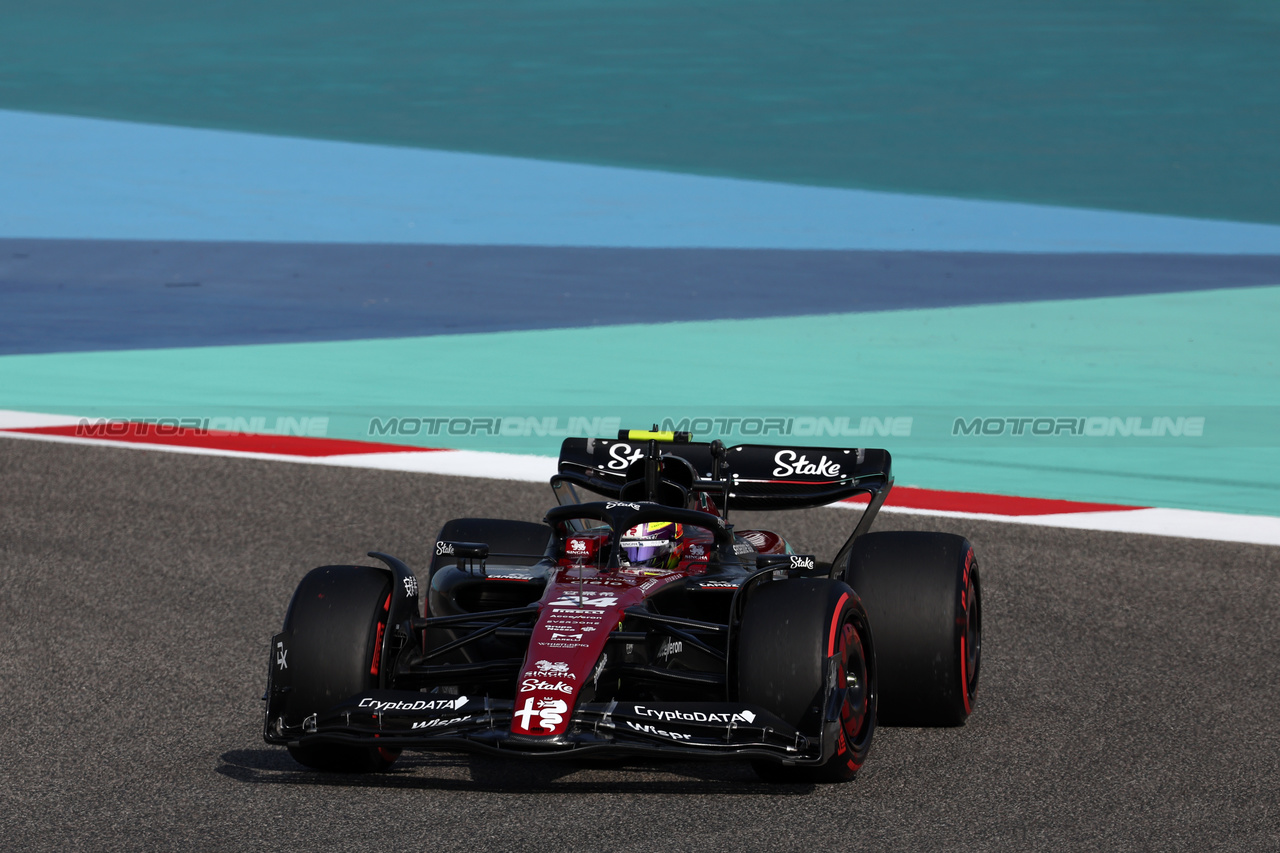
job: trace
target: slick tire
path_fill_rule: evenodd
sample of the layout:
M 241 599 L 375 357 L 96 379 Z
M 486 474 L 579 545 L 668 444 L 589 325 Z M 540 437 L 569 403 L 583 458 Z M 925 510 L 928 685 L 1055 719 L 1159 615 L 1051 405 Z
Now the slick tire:
M 751 596 L 745 608 L 737 645 L 738 697 L 742 702 L 763 706 L 808 736 L 820 736 L 826 709 L 825 665 L 829 657 L 838 656 L 837 689 L 844 690 L 836 750 L 823 765 L 815 767 L 791 767 L 763 760 L 752 763 L 758 775 L 769 782 L 842 782 L 852 780 L 866 759 L 874 735 L 877 695 L 877 669 L 869 620 L 855 592 L 844 583 L 823 578 L 776 581 L 763 584 Z
M 973 710 L 981 661 L 982 615 L 978 566 L 971 544 L 959 535 L 925 532 L 883 532 L 866 534 L 855 541 L 846 575 L 847 582 L 859 593 L 875 631 L 879 682 L 879 722 L 885 725 L 941 727 L 962 725 Z
M 510 554 L 522 556 L 493 558 L 493 562 L 500 562 L 507 565 L 534 565 L 545 555 L 552 533 L 547 525 L 540 523 L 484 518 L 463 518 L 447 521 L 437 536 L 437 541 L 454 541 L 486 543 L 491 555 Z M 439 566 L 456 562 L 452 555 L 433 555 L 429 573 L 434 573 Z
M 286 720 L 296 726 L 311 714 L 320 713 L 353 695 L 379 687 L 382 649 L 387 626 L 387 607 L 391 592 L 391 577 L 384 571 L 369 567 L 351 566 L 332 566 L 313 569 L 300 584 L 289 607 L 283 630 L 291 632 L 289 663 L 293 687 L 286 704 Z M 312 769 L 336 772 L 374 772 L 388 769 L 398 756 L 399 750 L 332 744 L 288 747 L 293 759 Z

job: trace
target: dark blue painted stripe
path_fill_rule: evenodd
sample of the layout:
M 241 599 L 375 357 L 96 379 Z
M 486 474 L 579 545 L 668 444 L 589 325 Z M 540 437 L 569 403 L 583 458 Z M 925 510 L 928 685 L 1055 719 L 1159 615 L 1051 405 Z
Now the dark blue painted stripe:
M 291 244 L 0 239 L 0 354 L 341 340 L 642 323 L 876 311 L 1174 292 L 1280 284 L 1280 256 L 1042 254 L 772 250 L 546 248 L 531 247 Z

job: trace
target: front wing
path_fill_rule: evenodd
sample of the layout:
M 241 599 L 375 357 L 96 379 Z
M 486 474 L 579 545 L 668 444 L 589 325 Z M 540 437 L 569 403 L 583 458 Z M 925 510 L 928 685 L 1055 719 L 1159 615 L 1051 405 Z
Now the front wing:
M 574 710 L 568 732 L 556 737 L 531 737 L 511 732 L 515 710 L 513 701 L 435 693 L 381 690 L 360 694 L 321 714 L 311 715 L 300 726 L 288 727 L 268 716 L 264 738 L 271 743 L 304 746 L 326 743 L 429 750 L 480 752 L 514 757 L 569 758 L 602 753 L 720 758 L 763 758 L 796 765 L 822 764 L 834 753 L 838 729 L 838 709 L 843 700 L 842 691 L 829 691 L 822 737 L 807 737 L 759 706 L 727 702 L 627 702 L 583 703 Z

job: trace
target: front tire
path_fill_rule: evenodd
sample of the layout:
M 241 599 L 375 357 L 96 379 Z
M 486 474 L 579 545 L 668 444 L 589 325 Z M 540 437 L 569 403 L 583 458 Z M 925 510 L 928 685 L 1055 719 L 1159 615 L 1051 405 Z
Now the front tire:
M 851 780 L 865 761 L 874 734 L 877 697 L 877 668 L 869 621 L 856 593 L 843 583 L 826 579 L 793 579 L 765 583 L 753 593 L 744 610 L 738 641 L 738 692 L 740 701 L 765 707 L 806 735 L 816 736 L 822 731 L 825 715 L 827 659 L 835 657 L 837 667 L 836 688 L 843 691 L 835 752 L 818 767 L 794 767 L 766 761 L 752 762 L 757 773 L 768 782 L 842 782 Z
M 977 690 L 982 647 L 982 611 L 978 567 L 971 544 L 958 535 L 921 532 L 887 532 L 866 534 L 854 542 L 846 579 L 859 594 L 875 627 L 880 680 L 879 721 L 885 725 L 942 727 L 962 725 L 971 713 Z
M 379 569 L 357 566 L 331 566 L 314 569 L 303 579 L 293 597 L 283 630 L 290 633 L 289 661 L 292 683 L 284 711 L 287 724 L 298 725 L 311 714 L 320 713 L 353 695 L 380 687 L 382 645 L 388 629 L 388 610 L 391 594 L 391 576 Z M 388 769 L 399 755 L 399 750 L 332 744 L 287 747 L 295 760 L 312 769 L 335 772 L 374 772 Z

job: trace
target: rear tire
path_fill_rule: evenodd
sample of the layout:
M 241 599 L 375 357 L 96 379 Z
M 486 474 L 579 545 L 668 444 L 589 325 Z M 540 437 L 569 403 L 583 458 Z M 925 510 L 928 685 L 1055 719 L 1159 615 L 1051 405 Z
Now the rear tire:
M 977 562 L 970 542 L 957 535 L 919 532 L 868 533 L 855 541 L 846 578 L 859 595 L 875 628 L 880 681 L 879 720 L 884 725 L 915 726 L 959 726 L 970 716 L 978 685 L 982 636 L 981 597 Z
M 290 633 L 289 660 L 293 689 L 288 695 L 285 713 L 287 723 L 297 725 L 312 714 L 319 713 L 352 696 L 380 686 L 382 644 L 387 630 L 387 608 L 391 593 L 391 578 L 385 571 L 365 566 L 331 566 L 313 569 L 297 587 L 283 629 Z M 289 753 L 300 763 L 313 769 L 336 772 L 374 772 L 388 769 L 399 755 L 399 750 L 332 744 L 320 744 L 302 747 L 289 746 Z
M 770 782 L 842 782 L 851 780 L 863 764 L 870 748 L 875 725 L 877 688 L 876 660 L 867 616 L 855 592 L 842 582 L 825 579 L 795 579 L 765 583 L 754 592 L 745 607 L 738 640 L 738 696 L 741 702 L 763 706 L 810 737 L 821 734 L 825 712 L 825 663 L 830 656 L 839 655 L 838 687 L 846 690 L 840 712 L 841 726 L 834 754 L 820 767 L 794 767 L 761 760 L 752 763 L 759 776 Z

